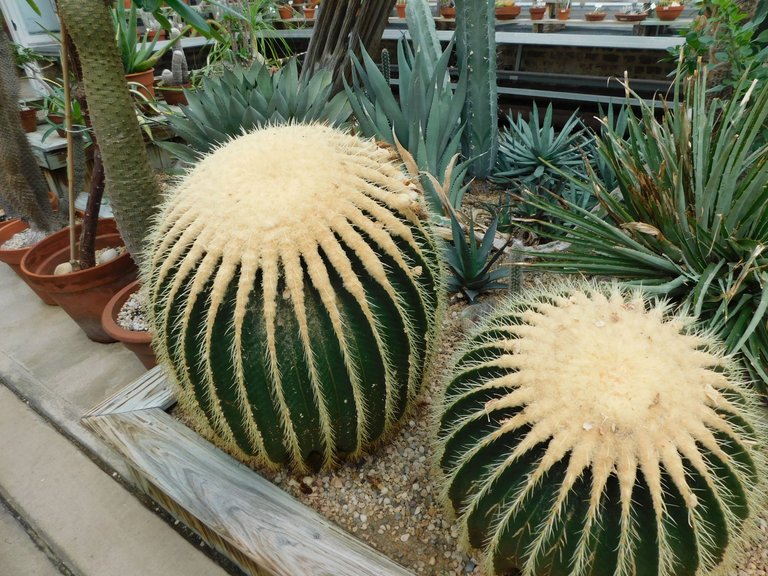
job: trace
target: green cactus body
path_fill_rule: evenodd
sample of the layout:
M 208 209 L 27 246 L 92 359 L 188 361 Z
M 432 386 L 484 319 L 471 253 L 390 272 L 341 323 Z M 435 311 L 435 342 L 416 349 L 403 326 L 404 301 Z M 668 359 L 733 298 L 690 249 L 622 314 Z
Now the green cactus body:
M 391 68 L 390 55 L 388 49 L 384 48 L 381 52 L 381 58 L 380 69 L 383 77 L 388 87 L 391 83 Z
M 487 178 L 492 172 L 495 165 L 496 152 L 498 147 L 498 115 L 496 75 L 495 0 L 456 0 L 457 52 L 460 66 L 467 71 L 468 94 L 465 101 L 464 120 L 466 128 L 462 137 L 465 157 L 472 159 L 471 171 L 476 177 Z
M 440 324 L 442 282 L 438 251 L 421 203 L 421 192 L 413 188 L 388 149 L 328 127 L 313 124 L 263 128 L 233 140 L 201 160 L 168 198 L 153 235 L 151 259 L 144 273 L 157 354 L 175 379 L 180 404 L 187 413 L 207 423 L 220 440 L 242 453 L 275 464 L 290 464 L 299 470 L 329 466 L 342 456 L 359 454 L 392 430 L 418 392 L 429 365 Z M 298 171 L 283 162 L 299 148 L 311 170 Z
M 740 373 L 712 337 L 697 330 L 690 318 L 670 314 L 666 304 L 611 286 L 566 284 L 511 299 L 481 325 L 457 358 L 448 383 L 438 428 L 439 462 L 446 477 L 445 495 L 459 515 L 467 543 L 485 549 L 489 573 L 505 573 L 517 567 L 524 576 L 665 576 L 734 574 L 734 564 L 753 530 L 764 499 L 763 421 L 752 393 L 740 379 Z

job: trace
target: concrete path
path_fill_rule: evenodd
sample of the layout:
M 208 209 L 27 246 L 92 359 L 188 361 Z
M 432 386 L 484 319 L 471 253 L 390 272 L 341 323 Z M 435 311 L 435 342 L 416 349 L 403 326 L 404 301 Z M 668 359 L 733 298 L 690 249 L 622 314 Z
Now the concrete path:
M 48 558 L 33 542 L 24 529 L 5 506 L 0 504 L 0 574 L 11 576 L 19 575 L 30 576 L 60 576 L 60 573 Z
M 106 397 L 137 378 L 145 370 L 135 357 L 119 344 L 104 345 L 90 342 L 64 312 L 57 308 L 45 306 L 7 266 L 0 263 L 0 495 L 52 553 L 76 576 L 226 576 L 226 572 L 144 505 L 101 468 L 125 477 L 125 465 L 79 422 L 81 415 Z M 0 576 L 31 576 L 45 555 L 33 546 L 21 527 L 4 518 L 0 534 Z

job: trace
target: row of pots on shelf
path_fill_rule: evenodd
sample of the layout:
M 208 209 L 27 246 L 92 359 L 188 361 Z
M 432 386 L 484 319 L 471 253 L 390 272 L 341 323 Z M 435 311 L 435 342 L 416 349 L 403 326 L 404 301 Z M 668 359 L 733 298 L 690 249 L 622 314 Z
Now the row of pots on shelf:
M 314 18 L 316 9 L 319 3 L 319 0 L 304 4 L 280 5 L 278 8 L 281 19 L 288 20 L 293 19 L 296 14 L 303 15 L 304 18 L 310 20 Z
M 131 295 L 138 290 L 137 269 L 129 254 L 125 252 L 114 259 L 88 269 L 60 275 L 53 274 L 56 266 L 69 260 L 69 229 L 65 228 L 49 236 L 33 246 L 19 249 L 0 249 L 0 262 L 6 263 L 32 290 L 47 305 L 60 306 L 79 326 L 90 340 L 107 344 L 118 340 L 135 353 L 145 367 L 150 368 L 156 364 L 151 347 L 151 336 L 146 332 L 132 332 L 121 327 L 117 322 L 118 315 L 123 305 Z M 123 243 L 113 219 L 100 219 L 97 228 L 96 249 L 121 247 Z M 23 231 L 29 226 L 19 219 L 0 223 L 0 246 L 18 233 Z
M 667 6 L 657 6 L 655 10 L 657 18 L 662 21 L 672 21 L 678 18 L 681 14 L 684 8 L 682 5 L 671 5 Z M 497 19 L 514 19 L 520 14 L 521 10 L 519 6 L 496 7 L 496 15 Z M 530 6 L 529 11 L 531 20 L 543 20 L 547 8 L 546 6 Z M 643 20 L 647 17 L 648 13 L 632 14 L 620 14 L 615 15 L 617 20 L 630 22 Z M 606 16 L 606 12 L 593 12 L 584 14 L 586 21 L 602 21 Z M 456 8 L 441 8 L 441 17 L 448 19 L 455 19 L 456 13 Z M 556 10 L 556 18 L 559 20 L 566 20 L 570 18 L 570 8 Z M 406 17 L 404 15 L 405 6 L 402 4 L 403 15 L 397 14 L 402 18 Z M 402 5 L 397 5 L 398 13 Z

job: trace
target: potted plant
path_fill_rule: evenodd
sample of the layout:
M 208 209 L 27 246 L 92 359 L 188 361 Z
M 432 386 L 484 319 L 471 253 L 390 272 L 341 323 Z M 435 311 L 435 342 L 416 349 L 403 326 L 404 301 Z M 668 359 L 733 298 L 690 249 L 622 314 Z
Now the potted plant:
M 682 2 L 678 0 L 659 0 L 658 4 L 656 4 L 655 11 L 657 18 L 662 21 L 673 21 L 679 17 L 684 9 L 684 6 Z
M 132 351 L 148 370 L 158 364 L 151 345 L 152 339 L 148 324 L 143 314 L 143 304 L 140 297 L 140 284 L 137 280 L 127 285 L 115 294 L 106 305 L 103 311 L 101 320 L 104 331 L 114 339 L 120 342 L 127 348 Z
M 397 0 L 396 7 L 397 14 L 398 18 L 403 19 L 407 18 L 406 17 L 406 0 Z
M 619 21 L 626 22 L 638 22 L 647 18 L 648 13 L 644 10 L 643 5 L 638 2 L 633 2 L 630 7 L 626 11 L 615 14 L 615 18 Z
M 181 35 L 176 36 L 161 48 L 156 50 L 157 38 L 150 40 L 147 31 L 140 40 L 137 35 L 137 14 L 136 7 L 132 5 L 128 13 L 122 3 L 118 3 L 112 11 L 112 18 L 115 31 L 115 38 L 122 60 L 126 81 L 141 84 L 143 94 L 149 99 L 154 99 L 154 67 L 161 57 L 180 40 Z
M 22 105 L 19 110 L 20 115 L 23 128 L 26 133 L 36 132 L 38 123 L 37 120 L 37 110 L 33 107 L 25 105 Z
M 290 5 L 289 0 L 278 0 L 278 11 L 281 19 L 286 20 L 291 20 L 294 16 L 294 8 Z
M 595 4 L 593 11 L 585 14 L 585 19 L 591 22 L 598 21 L 602 21 L 606 16 L 606 12 L 602 8 L 602 4 Z
M 305 19 L 310 20 L 314 19 L 316 10 L 319 4 L 319 0 L 316 0 L 305 5 L 304 12 Z
M 172 56 L 171 70 L 164 69 L 161 75 L 161 80 L 158 86 L 158 90 L 163 96 L 166 102 L 170 105 L 187 105 L 187 100 L 183 90 L 191 87 L 189 76 L 187 61 L 183 49 L 179 46 L 174 49 Z M 178 30 L 174 29 L 172 35 L 181 33 Z
M 571 0 L 558 0 L 556 7 L 556 15 L 558 20 L 565 20 L 569 19 L 570 15 L 571 4 Z
M 455 19 L 456 15 L 456 10 L 454 0 L 440 0 L 440 13 L 443 18 L 451 19 Z
M 63 85 L 61 80 L 45 79 L 46 94 L 43 100 L 42 109 L 45 113 L 45 118 L 50 127 L 43 137 L 46 138 L 51 132 L 55 130 L 61 138 L 66 138 L 65 115 L 65 101 Z M 71 106 L 72 118 L 73 126 L 77 129 L 82 131 L 85 127 L 85 122 L 80 103 L 75 99 L 71 99 Z
M 546 11 L 546 6 L 543 2 L 538 0 L 534 0 L 529 8 L 529 12 L 531 20 L 542 20 Z
M 521 8 L 515 4 L 515 0 L 496 0 L 495 5 L 495 14 L 497 19 L 502 20 L 510 20 L 515 18 L 521 13 Z

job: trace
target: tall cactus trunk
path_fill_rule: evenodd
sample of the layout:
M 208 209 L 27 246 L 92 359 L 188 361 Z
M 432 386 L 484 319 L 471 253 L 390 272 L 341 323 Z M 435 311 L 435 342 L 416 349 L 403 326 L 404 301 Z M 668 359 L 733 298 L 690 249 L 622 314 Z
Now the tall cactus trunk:
M 116 45 L 109 10 L 103 0 L 58 0 L 59 12 L 79 52 L 92 125 L 98 139 L 103 161 L 106 181 L 106 193 L 109 197 L 118 227 L 134 260 L 141 261 L 149 224 L 155 212 L 160 196 L 159 185 L 152 172 L 142 135 L 138 125 Z
M 465 155 L 469 158 L 475 158 L 470 167 L 470 173 L 477 177 L 486 178 L 492 173 L 496 159 L 498 128 L 496 68 L 495 19 L 495 0 L 456 0 L 457 50 L 460 66 L 467 70 L 468 78 L 468 91 L 464 111 L 464 121 L 466 125 L 463 146 Z
M 3 205 L 16 215 L 29 221 L 31 225 L 45 231 L 52 231 L 57 228 L 57 222 L 48 199 L 48 187 L 40 169 L 36 162 L 21 123 L 19 112 L 18 85 L 10 42 L 5 31 L 0 30 L 0 197 Z

